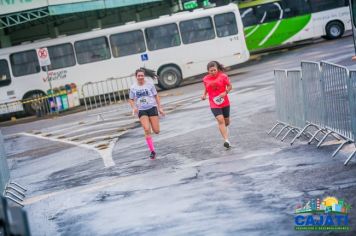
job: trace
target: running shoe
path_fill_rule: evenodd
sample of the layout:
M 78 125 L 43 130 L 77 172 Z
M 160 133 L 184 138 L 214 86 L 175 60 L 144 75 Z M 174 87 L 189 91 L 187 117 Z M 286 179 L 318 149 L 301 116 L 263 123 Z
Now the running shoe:
M 153 159 L 151 160 L 155 159 L 156 155 L 155 151 L 152 151 L 150 155 L 150 159 Z
M 226 140 L 224 143 L 224 147 L 228 149 L 231 147 L 230 142 Z

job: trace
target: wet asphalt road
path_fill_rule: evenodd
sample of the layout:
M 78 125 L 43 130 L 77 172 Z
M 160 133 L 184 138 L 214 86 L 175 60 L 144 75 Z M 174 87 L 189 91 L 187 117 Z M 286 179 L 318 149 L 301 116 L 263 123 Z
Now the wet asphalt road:
M 6 147 L 13 180 L 29 188 L 25 203 L 33 235 L 273 235 L 308 235 L 313 233 L 294 231 L 294 207 L 302 201 L 310 198 L 332 196 L 345 199 L 352 206 L 356 206 L 356 163 L 355 159 L 346 167 L 342 164 L 353 147 L 349 145 L 334 158 L 330 158 L 337 145 L 331 140 L 319 149 L 312 145 L 307 145 L 305 140 L 297 141 L 293 147 L 265 134 L 276 121 L 275 113 L 273 79 L 273 69 L 286 69 L 297 68 L 302 60 L 326 60 L 347 66 L 354 65 L 350 59 L 354 51 L 351 37 L 347 37 L 336 41 L 326 41 L 260 57 L 235 70 L 229 72 L 234 88 L 230 95 L 231 105 L 231 117 L 230 138 L 233 148 L 225 151 L 215 122 L 206 101 L 199 101 L 202 87 L 201 83 L 191 84 L 177 89 L 161 92 L 163 102 L 168 113 L 166 117 L 161 119 L 161 134 L 153 137 L 158 155 L 157 160 L 149 161 L 142 129 L 134 118 L 130 117 L 127 105 L 123 104 L 115 107 L 115 111 L 106 115 L 104 121 L 97 121 L 95 116 L 88 117 L 85 113 L 81 113 L 2 128 L 2 132 L 6 135 Z M 352 208 L 349 217 L 352 231 L 341 235 L 356 235 L 356 210 Z M 324 235 L 334 235 L 334 232 L 325 232 Z

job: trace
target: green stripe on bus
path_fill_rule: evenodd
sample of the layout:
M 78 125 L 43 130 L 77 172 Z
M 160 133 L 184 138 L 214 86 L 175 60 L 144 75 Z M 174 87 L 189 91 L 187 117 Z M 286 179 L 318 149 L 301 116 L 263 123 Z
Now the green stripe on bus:
M 262 24 L 258 26 L 254 27 L 254 31 L 255 30 L 251 35 L 246 34 L 246 40 L 247 46 L 250 51 L 262 48 L 265 48 L 259 46 L 259 43 L 263 41 L 263 40 L 273 28 L 276 23 L 277 22 L 272 22 L 270 23 Z M 255 28 L 258 27 L 258 28 L 256 31 Z
M 279 46 L 292 37 L 298 34 L 302 30 L 304 29 L 306 25 L 310 22 L 311 18 L 311 14 L 307 15 L 296 17 L 288 19 L 283 19 L 277 29 L 265 43 L 261 45 L 259 45 L 271 31 L 278 22 L 273 22 L 262 24 L 260 26 L 256 31 L 246 38 L 248 48 L 251 52 L 258 49 L 262 49 L 270 47 Z M 245 32 L 246 37 L 255 27 L 248 27 Z

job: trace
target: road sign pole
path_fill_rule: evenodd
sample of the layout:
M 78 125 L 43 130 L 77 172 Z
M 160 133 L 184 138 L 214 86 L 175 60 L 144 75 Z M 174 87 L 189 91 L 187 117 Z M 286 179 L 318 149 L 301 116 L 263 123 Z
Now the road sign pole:
M 45 68 L 46 70 L 47 80 L 49 83 L 49 85 L 51 93 L 51 97 L 54 102 L 55 108 L 56 113 L 58 113 L 58 109 L 56 108 L 58 108 L 56 98 L 55 100 L 54 92 L 52 86 L 51 81 L 49 77 L 48 69 L 48 65 L 46 65 Z M 50 113 L 52 113 L 52 110 L 50 106 Z M 51 107 L 51 104 L 50 105 Z
M 48 49 L 46 48 L 38 48 L 40 49 L 36 49 L 39 62 L 40 66 L 45 67 L 46 72 L 47 80 L 48 81 L 51 95 L 50 97 L 51 97 L 54 103 L 56 113 L 59 113 L 59 111 L 56 98 L 55 97 L 48 71 L 48 67 L 51 63 Z M 52 113 L 51 104 L 50 105 L 50 113 Z

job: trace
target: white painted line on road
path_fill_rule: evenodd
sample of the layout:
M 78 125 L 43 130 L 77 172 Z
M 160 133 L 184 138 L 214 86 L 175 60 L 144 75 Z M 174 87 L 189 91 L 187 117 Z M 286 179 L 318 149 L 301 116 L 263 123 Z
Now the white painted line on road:
M 84 133 L 79 135 L 73 136 L 68 136 L 68 137 L 64 135 L 64 139 L 65 138 L 72 140 L 77 139 L 81 137 L 94 134 L 103 132 L 112 131 L 113 131 L 121 129 L 118 127 L 114 127 L 116 128 L 101 129 L 89 132 Z
M 122 135 L 128 131 L 124 131 L 118 134 L 108 135 L 101 136 L 98 136 L 91 138 L 80 141 L 79 142 L 79 143 L 86 144 L 90 144 L 98 141 L 99 140 L 107 140 L 107 141 L 112 139 L 120 137 Z
M 115 164 L 112 157 L 112 151 L 118 139 L 119 138 L 112 139 L 109 143 L 108 147 L 106 149 L 98 150 L 98 151 L 102 157 L 105 165 L 107 167 L 115 166 Z
M 73 127 L 67 129 L 70 129 L 70 131 L 66 133 L 60 133 L 64 130 L 60 130 L 49 132 L 49 134 L 55 134 L 58 136 L 56 137 L 63 136 L 65 137 L 70 135 L 71 134 L 90 129 L 98 128 L 99 127 L 111 125 L 116 124 L 124 123 L 126 121 L 124 120 L 120 120 L 113 122 L 99 123 L 95 122 L 91 124 L 89 125 L 91 126 L 85 126 L 79 129 L 73 129 Z
M 103 160 L 105 168 L 106 167 L 110 167 L 115 165 L 115 164 L 112 158 L 112 150 L 117 140 L 116 138 L 114 143 L 112 139 L 112 142 L 110 142 L 110 150 L 109 148 L 106 150 L 99 150 L 94 147 L 90 145 L 79 143 L 71 141 L 64 139 L 58 139 L 50 137 L 46 137 L 39 135 L 32 134 L 22 132 L 24 133 L 17 133 L 17 135 L 21 135 L 33 137 L 47 140 L 56 142 L 60 142 L 76 146 L 92 150 L 97 151 L 95 152 L 99 153 Z

